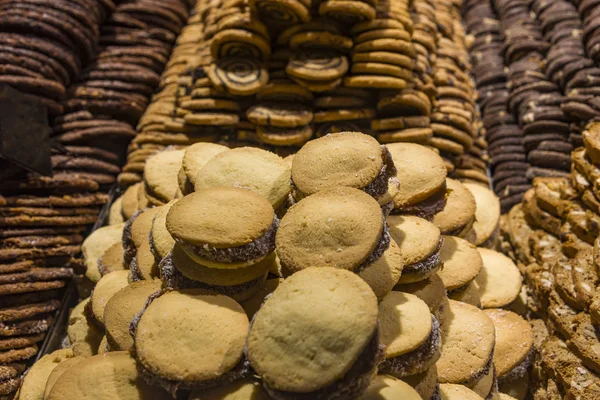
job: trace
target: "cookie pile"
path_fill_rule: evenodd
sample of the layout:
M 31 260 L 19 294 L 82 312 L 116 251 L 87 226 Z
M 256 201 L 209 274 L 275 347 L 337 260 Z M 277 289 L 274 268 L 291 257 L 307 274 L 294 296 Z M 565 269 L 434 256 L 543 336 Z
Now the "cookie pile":
M 164 68 L 175 40 L 188 15 L 187 4 L 182 0 L 174 0 L 157 4 L 151 1 L 139 0 L 119 5 L 100 30 L 100 49 L 93 62 L 86 66 L 75 83 L 69 87 L 68 98 L 64 103 L 65 113 L 53 121 L 53 135 L 64 148 L 55 152 L 52 158 L 54 172 L 62 174 L 73 174 L 90 179 L 104 186 L 114 183 L 119 172 L 125 147 L 135 135 L 135 126 L 145 110 L 151 96 L 160 79 L 160 74 Z
M 464 184 L 448 178 L 444 161 L 434 150 L 414 143 L 393 143 L 383 147 L 373 137 L 356 131 L 331 134 L 308 142 L 296 154 L 285 159 L 265 150 L 249 147 L 229 148 L 211 143 L 197 143 L 182 149 L 166 149 L 147 159 L 143 181 L 131 186 L 112 205 L 108 224 L 87 237 L 84 248 L 87 279 L 95 284 L 92 294 L 72 310 L 68 330 L 70 349 L 44 358 L 30 370 L 22 387 L 22 396 L 43 391 L 48 399 L 80 398 L 95 387 L 73 384 L 92 369 L 100 377 L 115 367 L 131 378 L 121 390 L 139 390 L 135 398 L 217 398 L 254 395 L 266 398 L 287 398 L 293 393 L 341 394 L 346 398 L 413 398 L 434 399 L 455 394 L 485 398 L 498 395 L 498 376 L 502 390 L 520 399 L 519 386 L 527 379 L 532 339 L 530 325 L 507 308 L 517 309 L 522 276 L 509 258 L 487 248 L 496 245 L 501 204 L 490 190 L 477 183 Z M 518 334 L 508 327 L 519 326 Z
M 503 56 L 504 39 L 501 25 L 489 2 L 478 2 L 472 1 L 465 4 L 463 15 L 464 22 L 469 35 L 470 54 L 473 65 L 473 73 L 478 92 L 478 101 L 482 116 L 482 121 L 486 139 L 489 144 L 488 153 L 492 160 L 490 167 L 493 180 L 494 191 L 501 198 L 502 212 L 507 212 L 513 206 L 521 201 L 525 190 L 530 187 L 529 181 L 526 176 L 527 163 L 522 161 L 510 161 L 510 154 L 525 154 L 525 148 L 523 142 L 523 132 L 512 114 L 507 109 L 509 95 L 508 76 Z
M 599 322 L 597 285 L 600 281 L 597 262 L 600 210 L 595 183 L 598 161 L 598 124 L 592 121 L 583 132 L 584 147 L 576 149 L 571 153 L 572 169 L 568 178 L 536 178 L 533 182 L 534 187 L 525 194 L 523 203 L 515 206 L 506 217 L 502 225 L 505 248 L 519 263 L 527 285 L 527 305 L 532 318 L 540 318 L 539 329 L 543 337 L 538 346 L 541 351 L 536 360 L 536 370 L 535 392 L 542 398 L 553 396 L 579 396 L 584 399 L 597 397 L 600 392 L 600 365 L 593 349 L 597 348 L 598 338 L 596 331 Z
M 464 29 L 460 23 L 459 10 L 456 5 L 451 2 L 438 1 L 433 3 L 436 11 L 436 22 L 441 28 L 437 36 L 437 47 L 435 61 L 432 66 L 433 74 L 433 81 L 436 87 L 436 93 L 431 118 L 431 127 L 433 134 L 430 144 L 439 150 L 446 162 L 452 177 L 459 179 L 480 182 L 485 185 L 490 185 L 486 172 L 485 140 L 480 135 L 479 117 L 475 104 L 475 94 L 474 85 L 470 75 L 471 67 L 466 47 Z
M 66 96 L 66 90 L 76 79 L 84 66 L 93 59 L 96 53 L 100 34 L 99 26 L 115 8 L 113 1 L 72 1 L 60 0 L 55 2 L 37 2 L 25 3 L 17 1 L 7 1 L 2 3 L 2 17 L 0 21 L 0 44 L 3 54 L 0 62 L 2 74 L 0 82 L 13 87 L 45 105 L 50 116 L 57 116 L 63 112 L 63 102 Z

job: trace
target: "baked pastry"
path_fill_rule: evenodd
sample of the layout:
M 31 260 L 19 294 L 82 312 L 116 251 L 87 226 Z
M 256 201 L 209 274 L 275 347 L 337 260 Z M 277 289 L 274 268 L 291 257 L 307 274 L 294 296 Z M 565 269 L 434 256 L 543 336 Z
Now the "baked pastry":
M 335 186 L 345 186 L 362 190 L 379 201 L 388 191 L 388 181 L 396 172 L 392 158 L 386 147 L 381 145 L 371 136 L 358 132 L 340 132 L 330 134 L 320 138 L 310 141 L 301 148 L 295 156 L 292 162 L 292 182 L 294 186 L 294 197 L 298 200 L 324 189 Z
M 498 238 L 500 217 L 501 213 L 500 200 L 491 190 L 479 184 L 473 183 L 462 183 L 473 195 L 476 203 L 476 211 L 475 213 L 476 219 L 473 225 L 476 239 L 474 243 L 477 247 L 494 248 Z
M 392 291 L 379 304 L 380 340 L 385 346 L 386 359 L 378 368 L 380 372 L 399 378 L 424 372 L 433 365 L 440 358 L 441 344 L 440 327 L 438 321 L 432 316 L 426 303 L 414 295 L 400 292 Z
M 112 272 L 102 277 L 95 287 L 90 298 L 90 301 L 86 307 L 86 317 L 93 323 L 103 329 L 104 327 L 104 310 L 109 300 L 120 290 L 128 285 L 128 271 L 124 270 Z
M 521 290 L 522 282 L 522 278 L 518 268 L 512 260 L 501 253 L 493 250 L 482 248 L 478 248 L 477 250 L 481 256 L 483 263 L 483 267 L 480 273 L 475 280 L 478 286 L 479 294 L 483 308 L 502 308 L 507 307 L 517 299 Z
M 422 281 L 438 271 L 441 266 L 441 258 L 440 254 L 443 243 L 439 228 L 427 220 L 413 216 L 390 215 L 387 218 L 392 239 L 398 244 L 404 263 L 403 271 L 398 283 L 402 284 Z
M 468 285 L 479 275 L 483 267 L 483 262 L 481 257 L 475 246 L 464 239 L 452 236 L 445 236 L 443 245 L 440 253 L 443 267 L 437 272 L 447 290 L 449 298 L 467 289 Z
M 275 249 L 275 233 L 279 225 L 279 220 L 275 214 L 272 205 L 263 197 L 249 190 L 231 187 L 221 187 L 209 189 L 201 189 L 177 201 L 168 212 L 166 220 L 167 230 L 188 256 L 201 265 L 213 268 L 232 269 L 240 268 L 255 264 L 267 257 Z
M 397 179 L 400 185 L 390 185 L 389 193 L 394 203 L 393 213 L 413 215 L 430 220 L 437 213 L 443 210 L 446 204 L 446 182 L 447 170 L 441 157 L 432 150 L 424 146 L 412 143 L 392 143 L 386 145 L 391 155 L 396 168 L 396 176 L 390 179 Z
M 169 291 L 154 295 L 139 317 L 133 320 L 131 327 L 134 344 L 133 349 L 141 374 L 148 383 L 164 388 L 175 397 L 180 389 L 188 390 L 209 388 L 226 385 L 244 376 L 247 370 L 243 361 L 243 353 L 249 326 L 249 321 L 242 307 L 231 298 L 220 295 L 204 295 L 201 290 L 191 290 Z
M 463 237 L 466 237 L 472 229 L 475 222 L 476 208 L 475 198 L 465 186 L 457 180 L 447 179 L 446 184 L 448 195 L 447 194 L 446 204 L 443 210 L 435 214 L 433 218 L 433 222 L 440 230 L 443 235 Z
M 261 379 L 270 396 L 276 399 L 293 399 L 302 396 L 313 399 L 323 399 L 339 396 L 346 398 L 358 398 L 368 387 L 377 365 L 382 360 L 383 350 L 379 345 L 377 298 L 367 284 L 354 273 L 341 269 L 324 267 L 303 269 L 281 283 L 256 314 L 251 325 L 247 343 L 247 354 L 251 365 Z
M 433 274 L 423 280 L 411 283 L 397 284 L 392 290 L 415 295 L 425 302 L 428 306 L 431 313 L 438 321 L 441 327 L 444 323 L 448 306 L 448 297 L 444 284 L 437 274 Z
M 364 400 L 392 400 L 396 399 L 419 400 L 422 398 L 411 386 L 404 382 L 391 376 L 381 375 L 377 375 L 373 380 L 365 393 L 357 399 Z
M 440 396 L 442 400 L 483 400 L 483 398 L 473 391 L 465 386 L 457 384 L 449 384 L 440 384 Z
M 276 250 L 281 266 L 283 275 L 286 276 L 310 267 L 333 267 L 353 271 L 366 280 L 378 297 L 383 298 L 397 282 L 402 270 L 402 259 L 397 245 L 391 240 L 385 219 L 379 204 L 371 196 L 360 190 L 347 187 L 334 187 L 325 189 L 300 201 L 289 209 L 288 213 L 283 217 L 276 238 Z
M 196 143 L 186 148 L 182 160 L 181 167 L 178 173 L 178 181 L 179 189 L 183 195 L 187 195 L 195 190 L 195 182 L 201 168 L 215 156 L 229 149 L 225 146 L 213 143 Z

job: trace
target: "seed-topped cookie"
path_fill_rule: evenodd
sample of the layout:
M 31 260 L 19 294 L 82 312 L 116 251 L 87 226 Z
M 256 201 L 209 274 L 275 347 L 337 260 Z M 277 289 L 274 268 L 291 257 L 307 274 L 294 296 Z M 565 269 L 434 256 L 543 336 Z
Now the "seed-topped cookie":
M 181 199 L 172 206 L 167 215 L 166 222 L 167 229 L 175 241 L 180 244 L 187 254 L 198 263 L 215 268 L 234 269 L 254 264 L 263 259 L 275 249 L 275 235 L 279 222 L 270 203 L 260 195 L 245 189 L 224 187 L 210 189 L 199 190 Z
M 179 389 L 208 388 L 225 385 L 244 376 L 243 352 L 249 325 L 248 318 L 240 305 L 231 298 L 219 295 L 215 296 L 202 294 L 200 290 L 182 290 L 166 292 L 154 298 L 142 312 L 140 317 L 132 322 L 135 357 L 144 379 L 166 389 L 175 396 Z
M 359 132 L 341 132 L 328 135 L 311 141 L 304 145 L 296 155 L 292 163 L 292 180 L 296 191 L 295 196 L 299 198 L 311 195 L 325 188 L 335 186 L 345 186 L 360 189 L 377 199 L 383 196 L 388 191 L 388 180 L 395 172 L 395 168 L 389 152 L 372 137 Z
M 104 311 L 104 319 L 107 343 L 111 351 L 127 351 L 133 346 L 133 340 L 129 332 L 129 325 L 136 315 L 144 308 L 149 296 L 161 289 L 161 282 L 157 280 L 135 282 L 121 289 L 110 298 L 106 304 Z
M 359 397 L 367 388 L 377 364 L 381 358 L 377 321 L 377 298 L 366 283 L 351 272 L 333 268 L 309 268 L 295 274 L 281 283 L 254 317 L 247 340 L 247 354 L 252 367 L 261 378 L 269 394 L 276 399 L 287 399 L 300 394 L 314 398 L 327 398 L 342 394 L 351 398 Z M 330 343 L 337 343 L 333 348 Z
M 430 219 L 437 213 L 443 210 L 446 203 L 446 180 L 447 170 L 441 157 L 427 147 L 411 143 L 393 143 L 387 145 L 397 170 L 396 174 L 399 184 L 396 191 L 392 189 L 389 194 L 393 197 L 394 205 L 393 213 L 409 214 L 418 216 L 423 218 Z
M 400 378 L 424 372 L 434 364 L 440 356 L 441 345 L 440 328 L 438 321 L 432 316 L 426 303 L 415 295 L 394 291 L 388 294 L 379 305 L 380 340 L 386 347 L 386 360 L 378 367 L 381 372 Z
M 440 252 L 443 244 L 443 239 L 440 234 L 440 230 L 432 223 L 424 219 L 413 216 L 390 215 L 387 220 L 392 238 L 399 246 L 404 262 L 403 271 L 399 281 L 401 284 L 421 281 L 436 273 L 441 266 Z
M 290 167 L 282 158 L 270 152 L 261 149 L 246 147 L 242 147 L 223 152 L 215 156 L 202 167 L 196 176 L 195 189 L 199 190 L 218 187 L 220 186 L 245 188 L 261 195 L 268 200 L 276 210 L 287 200 L 290 190 Z
M 391 242 L 387 226 L 379 204 L 371 197 L 362 191 L 346 187 L 327 188 L 309 197 L 303 199 L 291 208 L 283 218 L 276 236 L 277 252 L 284 276 L 312 267 L 333 267 L 355 272 L 368 282 L 379 297 L 383 297 L 396 284 L 402 269 L 402 263 L 398 247 Z

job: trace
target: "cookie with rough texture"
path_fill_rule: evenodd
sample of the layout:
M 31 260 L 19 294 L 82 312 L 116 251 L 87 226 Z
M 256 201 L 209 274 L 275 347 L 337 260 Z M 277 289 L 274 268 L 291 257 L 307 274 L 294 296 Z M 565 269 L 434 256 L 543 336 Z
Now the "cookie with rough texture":
M 479 287 L 479 292 L 481 300 L 481 304 L 483 308 L 499 308 L 506 307 L 512 303 L 518 296 L 521 289 L 522 279 L 519 270 L 512 260 L 504 255 L 496 251 L 482 248 L 477 248 L 478 251 L 483 261 L 483 267 L 480 274 L 475 279 Z
M 145 188 L 150 199 L 155 198 L 164 203 L 166 203 L 174 199 L 178 188 L 178 182 L 177 177 L 182 164 L 182 160 L 184 156 L 185 150 L 167 150 L 159 153 L 147 159 L 144 168 L 144 176 Z
M 133 345 L 133 340 L 129 332 L 129 326 L 134 317 L 141 312 L 150 296 L 161 288 L 161 282 L 157 280 L 135 282 L 121 289 L 110 298 L 105 307 L 104 312 L 104 318 L 107 342 L 110 347 L 111 351 L 128 351 Z
M 427 147 L 411 143 L 394 143 L 387 145 L 397 170 L 396 177 L 400 183 L 397 192 L 393 193 L 394 208 L 401 211 L 405 208 L 409 208 L 412 210 L 413 205 L 418 211 L 419 207 L 419 203 L 425 202 L 434 196 L 445 187 L 447 171 L 441 157 Z
M 195 179 L 195 189 L 200 190 L 223 186 L 228 187 L 241 187 L 252 191 L 266 198 L 276 210 L 287 200 L 290 190 L 290 166 L 284 162 L 282 158 L 270 152 L 260 149 L 248 147 L 242 147 L 222 152 L 211 159 L 201 168 Z
M 104 327 L 104 310 L 108 301 L 120 290 L 128 285 L 128 277 L 129 271 L 123 270 L 109 273 L 100 279 L 94 288 L 89 305 L 86 311 L 88 317 L 91 317 L 94 322 L 98 324 L 99 327 Z
M 447 235 L 463 237 L 471 228 L 475 220 L 476 208 L 475 198 L 471 193 L 464 185 L 457 181 L 452 179 L 447 179 L 446 184 L 448 192 L 445 209 L 433 216 L 433 223 L 441 230 L 442 234 Z
M 472 226 L 475 231 L 476 239 L 475 245 L 485 247 L 492 247 L 494 241 L 494 237 L 497 236 L 499 220 L 500 220 L 500 202 L 497 196 L 489 189 L 481 185 L 469 183 L 463 184 L 474 196 L 476 204 L 476 211 L 475 216 L 476 220 Z
M 135 356 L 142 375 L 145 379 L 165 388 L 174 395 L 178 389 L 208 388 L 224 384 L 242 376 L 241 363 L 249 324 L 248 318 L 240 305 L 232 299 L 221 295 L 205 295 L 199 290 L 182 290 L 166 292 L 154 297 L 141 314 L 132 324 Z M 178 340 L 179 346 L 173 346 L 173 339 Z M 201 325 L 196 321 L 205 321 Z
M 509 382 L 523 377 L 527 372 L 532 362 L 533 358 L 532 354 L 533 348 L 533 332 L 530 324 L 520 316 L 512 312 L 498 309 L 489 309 L 484 312 L 491 318 L 494 323 L 496 335 L 496 340 L 494 352 L 494 367 L 499 380 Z
M 74 353 L 77 356 L 89 357 L 95 354 L 104 333 L 99 328 L 94 325 L 89 324 L 85 315 L 84 311 L 90 301 L 90 297 L 76 305 L 71 311 L 69 318 L 69 324 L 67 328 L 67 334 Z
M 59 308 L 60 302 L 57 300 L 49 300 L 44 302 L 21 305 L 14 307 L 4 308 L 0 309 L 0 321 L 4 322 L 27 319 L 37 315 L 52 312 Z
M 416 282 L 426 279 L 437 271 L 441 266 L 440 252 L 443 242 L 440 231 L 435 225 L 424 219 L 412 216 L 406 216 L 392 215 L 387 217 L 391 237 L 398 245 L 403 258 L 404 264 L 403 271 L 398 283 L 402 284 Z
M 179 188 L 183 194 L 188 194 L 194 191 L 196 179 L 201 168 L 205 165 L 215 156 L 223 152 L 228 150 L 228 148 L 219 144 L 209 143 L 196 143 L 186 148 L 181 165 L 181 169 L 178 175 Z
M 81 250 L 85 260 L 86 268 L 86 277 L 93 282 L 97 282 L 102 277 L 98 267 L 98 261 L 109 248 L 121 240 L 124 224 L 119 224 L 117 225 L 111 225 L 100 228 L 91 233 L 82 244 Z
M 462 289 L 478 276 L 483 267 L 483 263 L 482 258 L 474 245 L 463 239 L 452 236 L 445 236 L 444 241 L 440 253 L 443 268 L 438 271 L 438 275 L 443 282 L 447 290 L 451 293 L 454 291 Z
M 209 267 L 229 269 L 241 268 L 259 262 L 275 249 L 275 232 L 279 222 L 270 203 L 263 197 L 246 189 L 225 187 L 209 189 L 201 189 L 181 199 L 172 206 L 167 215 L 166 222 L 167 229 L 175 241 L 180 244 L 187 254 L 198 263 Z
M 391 376 L 381 375 L 377 375 L 373 380 L 363 395 L 358 398 L 362 400 L 387 400 L 398 399 L 417 400 L 421 399 L 419 393 L 406 383 Z
M 297 191 L 296 196 L 307 196 L 325 188 L 333 186 L 346 186 L 364 190 L 376 198 L 382 196 L 387 190 L 387 178 L 394 170 L 393 163 L 389 154 L 374 138 L 359 132 L 341 132 L 328 135 L 311 141 L 304 145 L 296 155 L 292 163 L 292 180 Z
M 92 397 L 112 399 L 125 398 L 133 400 L 157 399 L 169 399 L 168 393 L 146 384 L 138 372 L 135 360 L 125 351 L 104 354 L 91 357 L 72 366 L 59 377 L 52 388 L 48 397 L 49 400 L 72 400 Z M 103 385 L 98 385 L 97 382 L 108 382 Z
M 28 400 L 40 399 L 43 398 L 44 392 L 49 376 L 56 367 L 59 364 L 74 357 L 72 349 L 61 349 L 46 355 L 41 358 L 29 369 L 22 382 L 19 393 L 19 399 Z
M 449 304 L 448 321 L 442 328 L 442 355 L 436 364 L 440 383 L 457 383 L 472 384 L 488 373 L 492 363 L 492 358 L 495 339 L 495 334 L 493 322 L 484 312 L 475 307 L 468 304 L 450 300 Z
M 414 295 L 394 291 L 387 295 L 379 305 L 379 329 L 381 342 L 386 346 L 385 354 L 386 360 L 378 367 L 381 372 L 400 378 L 424 372 L 439 360 L 441 347 L 439 322 L 430 313 L 426 303 Z
M 254 317 L 247 340 L 247 356 L 254 370 L 260 375 L 269 394 L 277 398 L 287 398 L 286 393 L 344 393 L 352 397 L 358 397 L 367 389 L 376 364 L 381 356 L 378 349 L 377 320 L 377 299 L 367 284 L 352 272 L 331 268 L 310 268 L 299 272 L 282 282 Z M 331 342 L 336 343 L 335 350 L 325 344 Z

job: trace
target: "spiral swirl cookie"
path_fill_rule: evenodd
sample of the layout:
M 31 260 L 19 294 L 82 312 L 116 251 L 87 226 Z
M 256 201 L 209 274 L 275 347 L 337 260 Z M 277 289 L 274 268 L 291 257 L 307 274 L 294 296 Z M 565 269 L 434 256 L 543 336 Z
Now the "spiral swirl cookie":
M 236 96 L 246 96 L 256 94 L 269 80 L 269 76 L 267 70 L 255 59 L 236 57 L 220 58 L 215 64 L 212 64 L 206 68 L 206 72 L 214 87 Z
M 211 48 L 211 53 L 214 59 L 218 59 L 228 57 L 252 58 L 260 60 L 265 60 L 270 56 L 271 52 L 270 44 L 261 36 L 245 30 L 237 29 L 225 29 L 216 34 L 212 39 Z
M 337 79 L 345 75 L 349 68 L 348 60 L 345 56 L 337 54 L 333 52 L 324 50 L 314 50 L 310 51 L 304 51 L 297 53 L 293 53 L 286 67 L 286 73 L 293 78 L 297 78 L 303 80 L 329 81 Z
M 339 22 L 345 26 L 351 26 L 360 23 L 373 20 L 377 14 L 375 10 L 368 2 L 353 1 L 327 0 L 319 5 L 319 14 L 324 17 L 327 17 Z
M 253 0 L 252 3 L 256 8 L 259 16 L 268 26 L 272 26 L 276 28 L 282 28 L 310 21 L 310 13 L 306 4 L 298 0 Z

